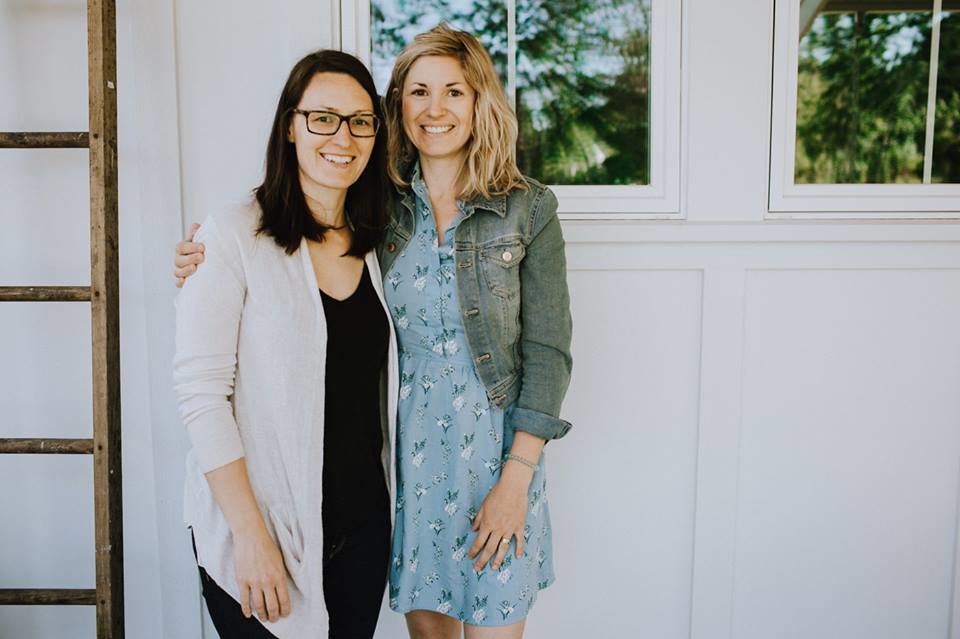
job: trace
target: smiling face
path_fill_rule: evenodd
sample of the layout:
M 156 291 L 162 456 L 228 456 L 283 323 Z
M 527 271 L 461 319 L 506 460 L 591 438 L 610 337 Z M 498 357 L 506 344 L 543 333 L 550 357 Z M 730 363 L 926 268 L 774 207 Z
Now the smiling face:
M 404 131 L 424 159 L 462 159 L 466 152 L 466 146 L 472 134 L 474 107 L 476 94 L 466 81 L 459 61 L 453 57 L 443 56 L 423 56 L 412 64 L 403 85 L 402 112 Z
M 342 122 L 338 132 L 332 135 L 318 135 L 308 131 L 306 115 L 293 113 L 288 130 L 288 140 L 295 144 L 301 187 L 308 197 L 318 200 L 324 199 L 321 193 L 332 191 L 344 191 L 360 177 L 370 158 L 376 137 L 356 138 L 351 135 L 346 122 Z M 297 106 L 300 110 L 318 110 L 329 111 L 343 115 L 373 114 L 373 104 L 370 96 L 354 78 L 346 74 L 324 72 L 315 75 L 306 88 Z

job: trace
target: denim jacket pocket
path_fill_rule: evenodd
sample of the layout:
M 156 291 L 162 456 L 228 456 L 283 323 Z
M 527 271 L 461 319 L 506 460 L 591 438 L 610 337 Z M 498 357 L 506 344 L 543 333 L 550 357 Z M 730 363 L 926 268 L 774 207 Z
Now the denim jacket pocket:
M 492 294 L 501 298 L 511 299 L 517 297 L 520 291 L 520 264 L 525 254 L 525 247 L 520 239 L 492 243 L 481 248 L 480 259 L 485 282 Z

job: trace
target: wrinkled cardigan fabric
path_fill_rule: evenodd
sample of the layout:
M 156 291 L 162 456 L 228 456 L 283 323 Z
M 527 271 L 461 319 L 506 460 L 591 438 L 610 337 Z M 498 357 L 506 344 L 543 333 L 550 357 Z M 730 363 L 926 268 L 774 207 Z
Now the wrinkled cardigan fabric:
M 186 462 L 184 518 L 195 537 L 198 562 L 220 586 L 239 601 L 230 528 L 212 494 L 204 474 L 244 456 L 254 495 L 267 527 L 279 546 L 287 569 L 292 614 L 275 622 L 264 621 L 264 626 L 280 639 L 327 635 L 328 621 L 323 596 L 322 566 L 323 544 L 321 516 L 326 335 L 322 301 L 305 239 L 296 253 L 289 255 L 269 236 L 255 234 L 261 217 L 259 205 L 252 203 L 207 218 L 195 238 L 205 244 L 205 262 L 186 282 L 176 301 L 176 348 L 174 378 L 180 414 L 193 445 Z M 381 385 L 381 414 L 383 418 L 383 468 L 393 503 L 395 422 L 398 387 L 396 340 L 391 321 L 389 354 Z M 389 314 L 383 297 L 382 278 L 374 251 L 364 258 L 385 313 Z

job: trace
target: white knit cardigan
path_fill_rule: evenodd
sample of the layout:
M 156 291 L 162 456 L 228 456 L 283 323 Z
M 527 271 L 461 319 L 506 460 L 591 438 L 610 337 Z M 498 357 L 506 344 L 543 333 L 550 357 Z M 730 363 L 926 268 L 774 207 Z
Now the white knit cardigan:
M 238 600 L 232 538 L 227 521 L 211 493 L 204 473 L 243 457 L 260 511 L 282 554 L 287 570 L 292 614 L 265 626 L 280 639 L 327 636 L 328 622 L 323 596 L 321 511 L 324 414 L 326 328 L 321 297 L 305 239 L 295 254 L 287 255 L 270 236 L 255 234 L 262 213 L 255 202 L 237 209 L 212 215 L 204 222 L 195 239 L 205 244 L 205 262 L 187 281 L 176 299 L 176 346 L 174 377 L 180 413 L 193 445 L 186 462 L 184 519 L 193 530 L 199 563 L 217 584 Z M 374 251 L 364 256 L 369 272 L 390 324 L 389 354 L 381 385 L 381 414 L 383 418 L 383 468 L 393 504 L 395 420 L 398 385 L 396 339 L 383 294 L 381 274 Z

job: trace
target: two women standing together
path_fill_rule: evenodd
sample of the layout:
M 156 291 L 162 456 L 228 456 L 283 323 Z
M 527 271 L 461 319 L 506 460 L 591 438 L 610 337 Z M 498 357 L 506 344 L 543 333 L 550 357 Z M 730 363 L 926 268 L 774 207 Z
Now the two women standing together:
M 391 609 L 404 613 L 413 639 L 518 639 L 538 592 L 553 581 L 543 445 L 571 427 L 558 416 L 570 374 L 570 319 L 563 245 L 555 197 L 546 187 L 520 174 L 514 156 L 517 124 L 487 53 L 471 35 L 442 26 L 417 37 L 398 57 L 382 107 L 369 74 L 357 59 L 334 50 L 313 53 L 296 64 L 281 95 L 268 147 L 265 179 L 248 206 L 208 217 L 194 242 L 178 245 L 177 276 L 190 278 L 178 297 L 175 375 L 183 418 L 194 446 L 188 459 L 185 518 L 192 531 L 208 608 L 222 637 L 321 637 L 373 637 L 387 576 Z

